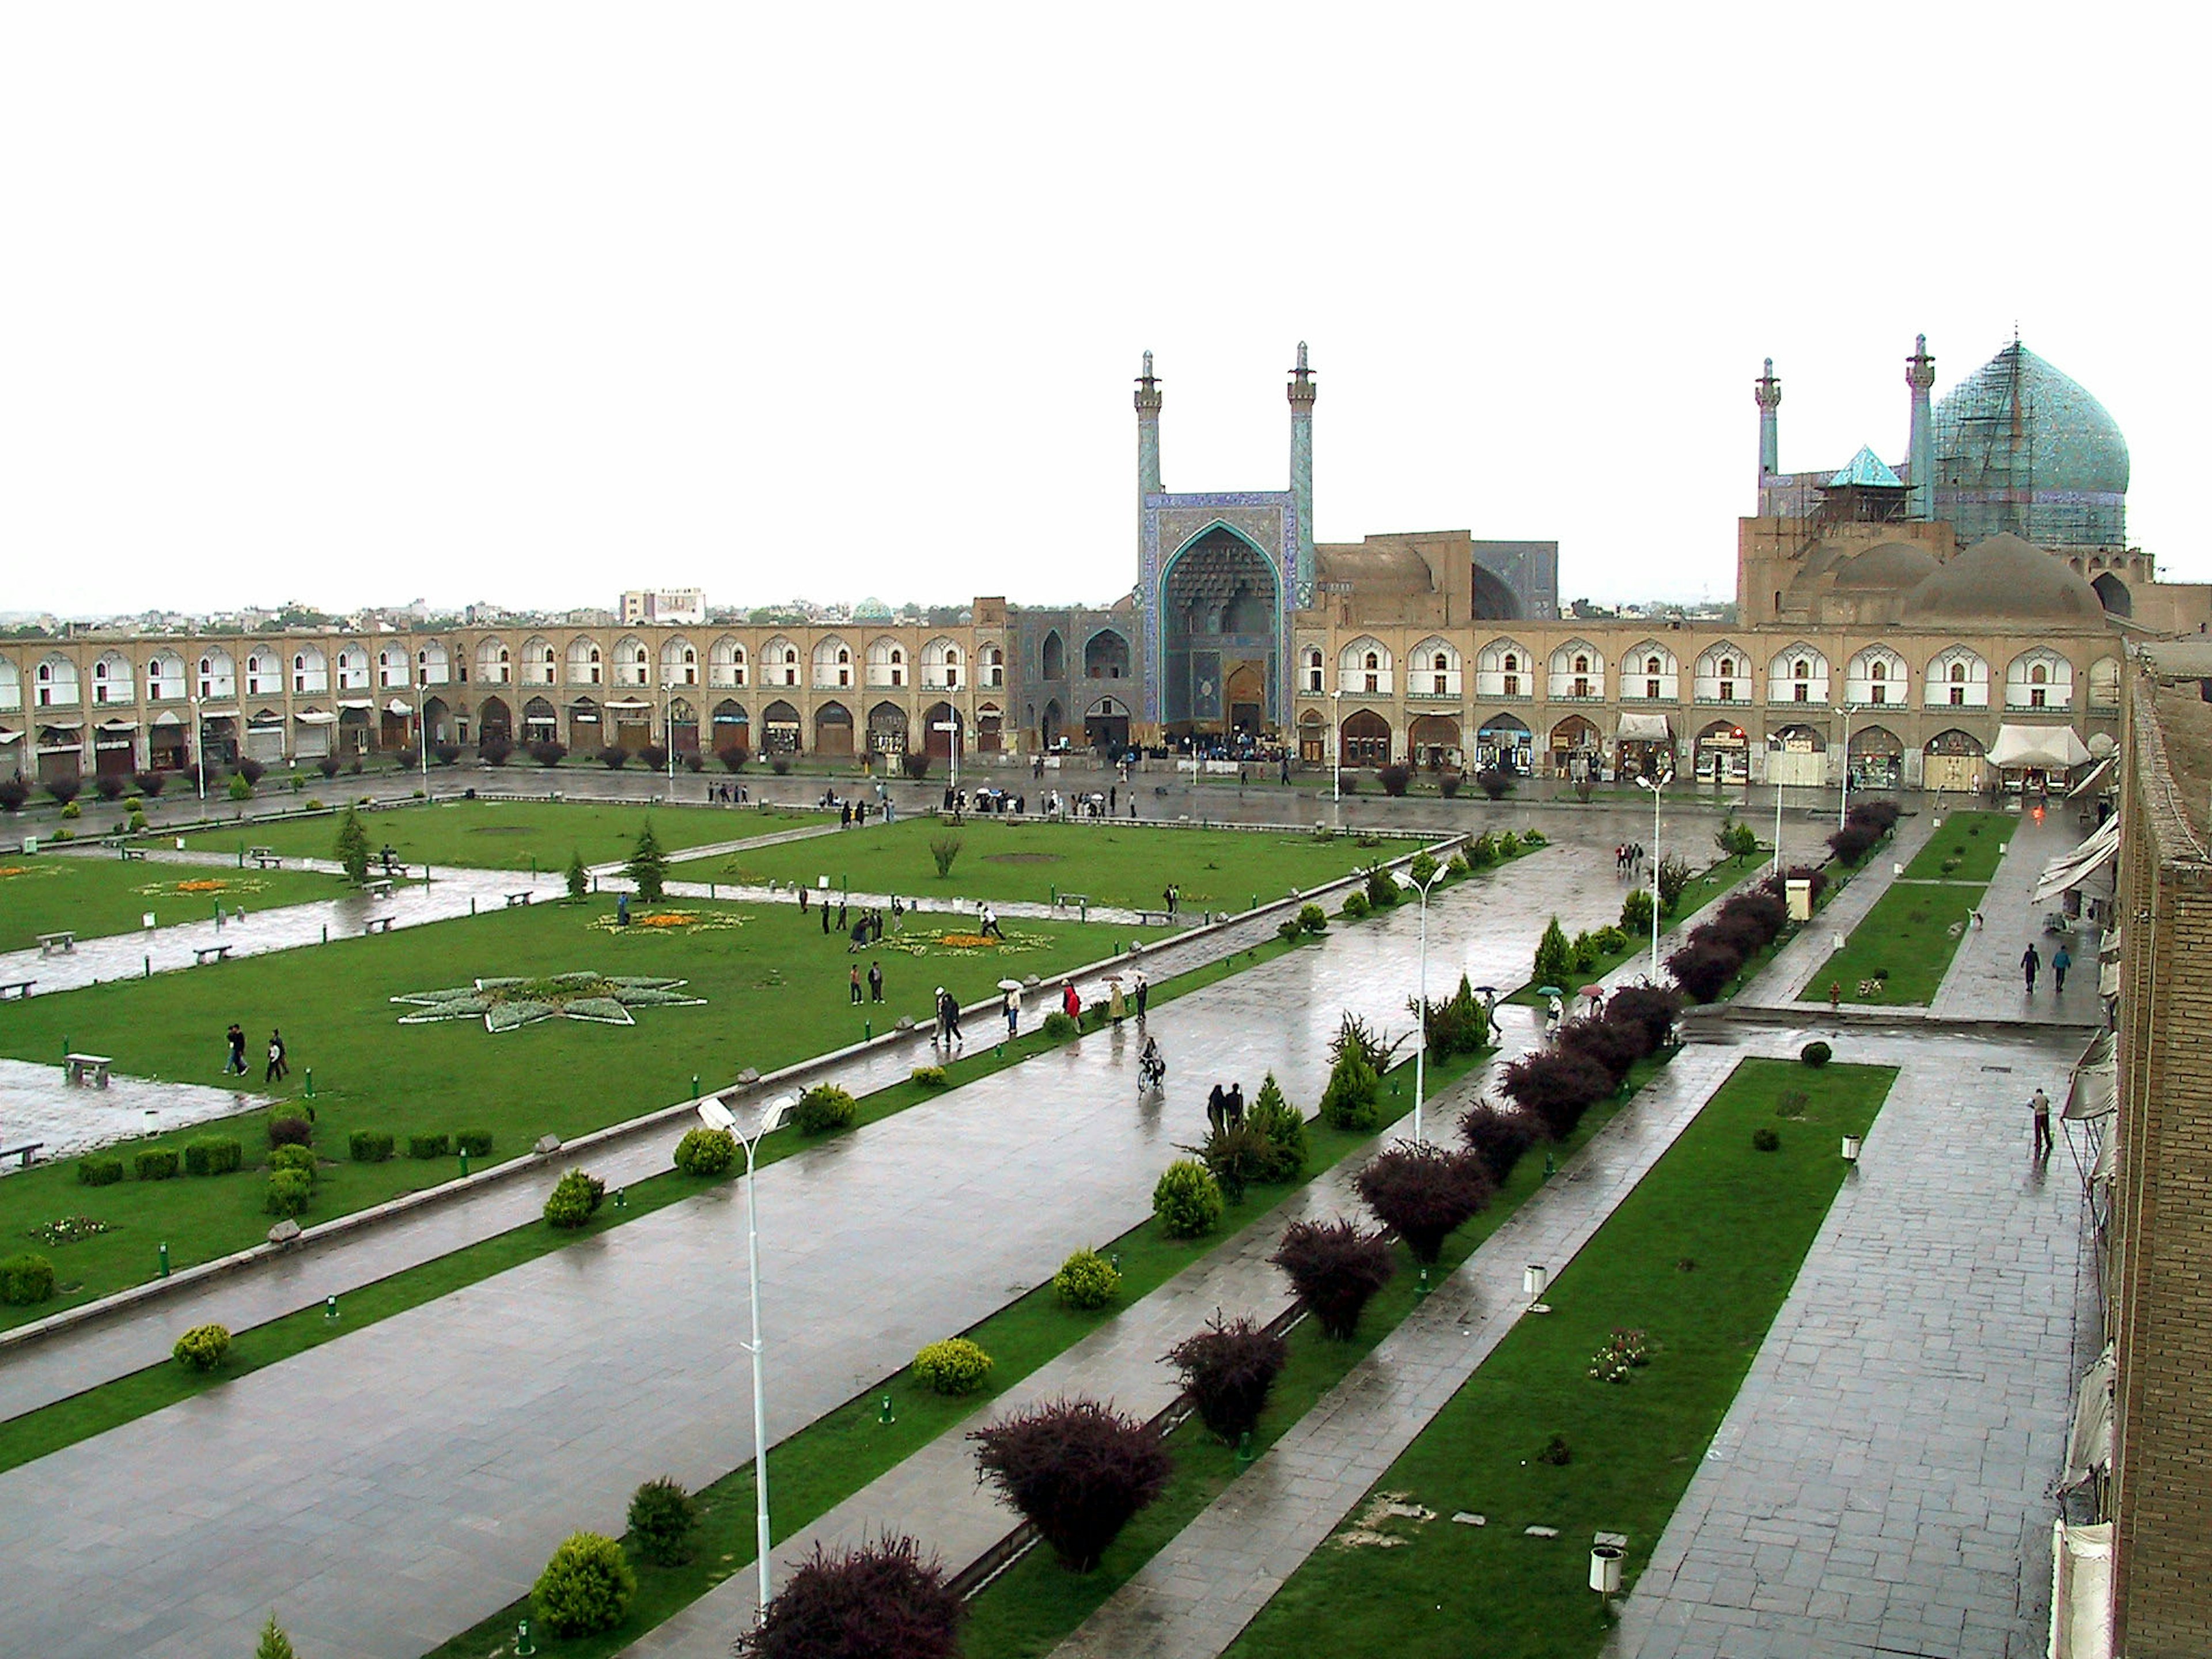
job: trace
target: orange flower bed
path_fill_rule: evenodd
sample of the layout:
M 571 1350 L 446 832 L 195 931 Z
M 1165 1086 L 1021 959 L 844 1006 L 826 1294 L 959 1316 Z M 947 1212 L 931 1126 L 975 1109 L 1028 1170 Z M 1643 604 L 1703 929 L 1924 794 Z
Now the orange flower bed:
M 210 878 L 200 878 L 180 881 L 175 884 L 175 890 L 180 893 L 204 893 L 220 892 L 225 890 L 228 884 L 226 881 Z
M 0 866 L 0 878 L 17 876 L 29 872 L 29 866 Z
M 952 933 L 940 936 L 939 943 L 947 947 L 962 949 L 994 946 L 998 941 L 987 936 L 968 933 Z
M 694 916 L 688 913 L 657 913 L 639 918 L 636 926 L 666 928 L 686 927 L 692 923 Z

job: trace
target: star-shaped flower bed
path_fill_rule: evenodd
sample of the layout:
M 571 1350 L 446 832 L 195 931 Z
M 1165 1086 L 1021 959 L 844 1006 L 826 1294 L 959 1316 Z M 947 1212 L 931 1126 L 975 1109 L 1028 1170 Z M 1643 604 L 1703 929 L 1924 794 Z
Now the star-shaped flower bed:
M 409 994 L 391 998 L 392 1003 L 415 1006 L 423 1011 L 402 1016 L 404 1025 L 481 1017 L 487 1030 L 495 1033 L 556 1018 L 617 1025 L 634 1024 L 631 1010 L 637 1007 L 704 1006 L 704 1000 L 681 994 L 686 980 L 660 977 L 608 975 L 586 970 L 535 979 L 504 977 L 479 979 L 469 986 Z

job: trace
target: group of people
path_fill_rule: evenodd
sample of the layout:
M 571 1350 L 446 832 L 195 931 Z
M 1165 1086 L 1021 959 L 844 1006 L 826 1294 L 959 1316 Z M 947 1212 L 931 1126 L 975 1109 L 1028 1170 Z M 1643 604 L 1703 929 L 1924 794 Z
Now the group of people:
M 281 1081 L 290 1072 L 287 1048 L 279 1030 L 272 1027 L 266 1046 L 266 1063 L 264 1079 L 264 1085 Z M 246 1050 L 247 1039 L 241 1024 L 233 1021 L 226 1032 L 227 1059 L 223 1068 L 225 1074 L 246 1075 L 248 1070 Z
M 869 1002 L 883 1003 L 884 981 L 880 961 L 871 963 L 866 979 Z M 855 1006 L 862 1002 L 862 978 L 859 966 L 855 963 L 850 970 L 849 978 L 850 1001 Z
M 2043 961 L 2035 944 L 2031 940 L 2021 959 L 2027 994 L 2033 995 Z M 2074 962 L 2063 940 L 2049 959 L 2054 981 L 2055 994 L 2063 995 L 2067 975 Z
M 1246 1106 L 1240 1080 L 1225 1091 L 1217 1083 L 1209 1092 L 1206 1109 L 1207 1119 L 1211 1129 L 1219 1131 L 1241 1126 L 1245 1120 Z
M 744 784 L 727 781 L 709 782 L 708 799 L 710 804 L 745 805 L 750 798 Z
M 1645 849 L 1639 843 L 1626 842 L 1616 845 L 1615 852 L 1616 874 L 1633 879 L 1637 878 L 1646 858 Z

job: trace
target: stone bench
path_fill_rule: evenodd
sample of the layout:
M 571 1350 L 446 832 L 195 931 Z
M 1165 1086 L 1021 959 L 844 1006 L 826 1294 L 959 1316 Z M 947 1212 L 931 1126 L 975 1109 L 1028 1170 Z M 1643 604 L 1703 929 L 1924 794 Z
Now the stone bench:
M 1155 908 L 1152 909 L 1140 909 L 1136 912 L 1139 926 L 1166 927 L 1171 925 L 1174 920 L 1170 912 Z
M 112 1057 L 72 1052 L 64 1057 L 65 1080 L 68 1087 L 93 1087 L 104 1091 L 109 1087 Z
M 505 908 L 514 908 L 519 906 L 527 907 L 532 903 L 533 896 L 532 891 L 526 890 L 505 894 Z
M 364 935 L 387 933 L 391 931 L 394 919 L 392 915 L 387 915 L 370 918 L 365 922 Z
M 257 866 L 264 871 L 281 867 L 282 859 L 276 854 L 263 852 L 258 852 L 250 855 Z
M 41 958 L 47 957 L 56 954 L 74 954 L 77 935 L 72 931 L 58 931 L 38 935 L 37 939 Z
M 227 943 L 210 945 L 194 947 L 195 966 L 206 965 L 211 962 L 221 962 L 227 959 L 233 948 Z
M 362 890 L 369 896 L 378 898 L 388 898 L 392 896 L 395 882 L 390 878 L 374 878 L 364 880 Z
M 31 988 L 36 982 L 34 979 L 17 981 L 0 982 L 0 1001 L 12 998 L 17 1000 L 27 1000 Z
M 149 854 L 146 848 L 125 846 L 118 848 L 119 857 L 125 861 L 144 861 Z
M 44 1142 L 32 1142 L 14 1146 L 0 1147 L 0 1160 L 13 1157 L 20 1158 L 19 1168 L 28 1169 L 33 1163 L 35 1153 L 43 1148 Z

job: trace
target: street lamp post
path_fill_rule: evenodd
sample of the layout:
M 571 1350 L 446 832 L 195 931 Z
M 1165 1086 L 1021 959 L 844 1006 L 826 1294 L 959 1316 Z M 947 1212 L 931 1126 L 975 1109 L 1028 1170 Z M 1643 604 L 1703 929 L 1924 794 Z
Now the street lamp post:
M 1840 830 L 1845 823 L 1850 781 L 1849 746 L 1851 719 L 1858 710 L 1858 705 L 1845 703 L 1838 709 L 1843 717 L 1843 750 L 1840 762 L 1840 786 L 1838 823 Z
M 1775 799 L 1775 823 L 1773 842 L 1772 873 L 1778 878 L 1781 872 L 1781 839 L 1784 808 L 1784 785 L 1778 775 L 1775 775 L 1773 782 Z M 1771 733 L 1767 738 L 1770 775 L 1773 773 L 1775 756 L 1782 751 L 1779 739 Z
M 1419 1014 L 1416 1037 L 1416 1089 L 1413 1109 L 1413 1139 L 1418 1145 L 1423 1140 L 1423 1109 L 1425 1096 L 1425 1061 L 1428 1036 L 1426 1026 L 1428 1004 L 1426 995 L 1426 907 L 1430 892 L 1446 872 L 1445 866 L 1440 862 L 1427 881 L 1416 884 L 1419 899 Z
M 1651 971 L 1655 978 L 1659 971 L 1660 899 L 1660 813 L 1663 791 L 1675 775 L 1670 769 L 1655 781 L 1639 775 L 1637 780 L 1638 787 L 1650 792 L 1653 802 L 1654 824 L 1651 853 Z
M 1341 756 L 1342 744 L 1341 688 L 1331 690 L 1329 695 L 1332 704 L 1332 800 L 1341 806 Z
M 755 1172 L 757 1149 L 766 1134 L 782 1126 L 789 1112 L 789 1103 L 782 1100 L 765 1109 L 750 1139 L 736 1128 L 734 1116 L 720 1099 L 711 1097 L 698 1103 L 697 1114 L 708 1127 L 731 1133 L 744 1152 L 751 1342 L 744 1346 L 751 1358 L 754 1423 L 757 1588 L 757 1623 L 763 1620 L 771 1595 L 769 1493 L 766 1458 L 763 1352 L 761 1333 L 760 1282 Z

